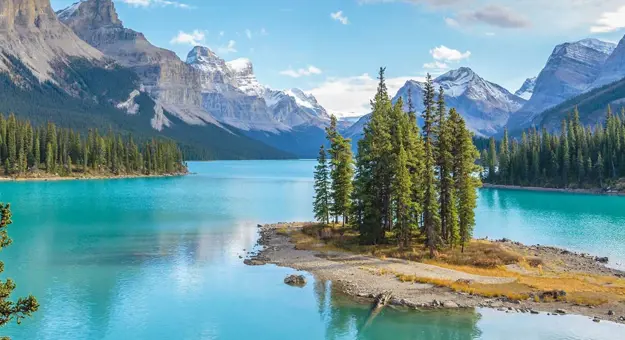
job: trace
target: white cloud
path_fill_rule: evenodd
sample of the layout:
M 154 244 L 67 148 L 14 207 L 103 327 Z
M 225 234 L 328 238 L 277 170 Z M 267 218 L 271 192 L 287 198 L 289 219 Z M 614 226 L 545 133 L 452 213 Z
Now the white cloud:
M 123 2 L 132 6 L 137 7 L 162 6 L 160 7 L 170 6 L 180 8 L 189 9 L 194 7 L 187 4 L 175 1 L 163 0 L 120 0 Z
M 247 38 L 251 40 L 252 38 L 252 33 L 248 28 L 247 30 L 246 28 L 245 33 L 247 37 Z
M 485 32 L 485 35 L 488 36 L 494 36 L 497 35 L 493 32 Z
M 178 35 L 171 39 L 170 42 L 172 44 L 186 44 L 194 46 L 201 45 L 205 45 L 205 39 L 206 35 L 205 31 L 197 30 L 192 31 L 194 32 L 187 33 L 183 31 L 179 31 Z
M 232 40 L 229 40 L 228 44 L 224 46 L 221 46 L 217 47 L 217 52 L 220 54 L 226 54 L 238 52 L 235 46 L 236 45 L 236 41 Z
M 286 70 L 280 71 L 280 74 L 283 75 L 295 78 L 299 78 L 305 76 L 317 75 L 322 73 L 322 71 L 318 68 L 314 66 L 310 65 L 306 68 L 302 68 L 295 70 L 290 67 Z
M 589 29 L 593 33 L 602 33 L 613 32 L 617 30 L 625 27 L 625 5 L 615 11 L 602 13 L 601 17 L 597 21 L 594 26 Z
M 307 91 L 306 92 L 314 95 L 321 105 L 325 107 L 329 113 L 339 116 L 353 116 L 362 115 L 371 112 L 370 101 L 375 95 L 377 88 L 378 80 L 366 73 L 362 75 L 342 78 L 329 78 L 323 83 L 317 87 Z M 396 77 L 396 78 L 386 78 L 386 84 L 388 88 L 389 94 L 394 94 L 409 80 L 423 81 L 423 77 Z
M 343 15 L 343 11 L 340 10 L 336 12 L 330 14 L 330 17 L 335 20 L 340 22 L 341 24 L 346 25 L 349 23 L 348 17 L 347 17 Z
M 224 31 L 220 31 L 219 34 L 220 37 L 222 37 L 226 34 L 225 33 Z
M 448 17 L 447 16 L 444 20 L 447 25 L 451 27 L 458 27 L 459 25 L 458 21 L 456 19 Z
M 449 61 L 456 62 L 467 58 L 471 56 L 471 52 L 467 51 L 463 53 L 457 50 L 449 48 L 443 45 L 442 45 L 431 50 L 430 49 L 430 53 L 435 60 Z

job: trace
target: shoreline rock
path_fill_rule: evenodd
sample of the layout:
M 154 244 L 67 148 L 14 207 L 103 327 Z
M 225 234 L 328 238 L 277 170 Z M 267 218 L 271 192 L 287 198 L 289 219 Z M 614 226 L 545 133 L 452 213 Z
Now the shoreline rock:
M 393 290 L 393 297 L 389 300 L 390 305 L 416 310 L 423 309 L 432 309 L 489 308 L 508 313 L 550 314 L 557 315 L 575 314 L 588 316 L 593 318 L 600 314 L 606 320 L 625 324 L 625 304 L 591 307 L 561 302 L 536 302 L 531 299 L 523 301 L 511 301 L 506 298 L 487 298 L 459 292 L 429 284 L 400 282 L 393 274 L 381 274 L 364 268 L 370 264 L 374 267 L 384 260 L 364 255 L 352 254 L 344 252 L 323 252 L 295 249 L 288 236 L 278 233 L 278 229 L 297 229 L 308 223 L 297 223 L 290 222 L 259 225 L 258 245 L 262 248 L 256 256 L 266 263 L 271 263 L 280 266 L 309 272 L 319 280 L 329 280 L 338 291 L 357 299 L 364 299 L 372 303 L 379 294 Z M 588 254 L 579 254 L 562 249 L 537 245 L 527 246 L 508 240 L 501 240 L 508 245 L 524 249 L 532 254 L 537 253 L 543 256 L 556 256 L 579 265 L 593 273 L 620 277 L 623 272 L 607 267 Z M 464 273 L 460 279 L 478 283 L 488 278 Z M 548 298 L 565 296 L 566 292 L 558 290 L 542 293 Z M 407 260 L 393 260 L 391 265 L 400 265 Z M 427 265 L 416 262 L 409 262 L 410 265 L 421 266 Z M 608 310 L 612 311 L 613 315 L 608 314 Z M 438 269 L 443 267 L 431 266 Z

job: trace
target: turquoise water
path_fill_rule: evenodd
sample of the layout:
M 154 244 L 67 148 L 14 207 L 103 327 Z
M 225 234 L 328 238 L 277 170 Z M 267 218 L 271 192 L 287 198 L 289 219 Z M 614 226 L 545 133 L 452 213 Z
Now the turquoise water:
M 286 286 L 281 281 L 294 270 L 272 266 L 249 267 L 242 264 L 240 257 L 255 246 L 257 223 L 311 219 L 312 177 L 314 161 L 246 161 L 231 162 L 191 163 L 189 168 L 197 174 L 179 178 L 13 183 L 0 183 L 0 199 L 13 205 L 14 223 L 9 229 L 15 243 L 0 254 L 6 265 L 6 272 L 18 283 L 18 294 L 33 293 L 40 301 L 41 309 L 33 318 L 0 330 L 0 335 L 9 335 L 16 339 L 408 339 L 613 339 L 615 334 L 625 334 L 625 327 L 607 322 L 596 324 L 584 317 L 517 315 L 488 310 L 457 312 L 407 312 L 386 310 L 366 328 L 367 308 L 333 292 L 330 283 L 313 280 L 303 289 Z M 562 245 L 623 261 L 625 245 L 625 198 L 486 190 L 480 192 L 476 236 L 507 237 L 525 242 Z

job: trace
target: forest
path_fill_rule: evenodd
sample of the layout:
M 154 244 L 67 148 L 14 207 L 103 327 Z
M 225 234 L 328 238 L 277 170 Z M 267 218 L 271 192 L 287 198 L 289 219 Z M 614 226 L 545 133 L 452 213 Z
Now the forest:
M 18 177 L 37 177 L 43 174 L 57 176 L 88 176 L 153 175 L 186 173 L 187 169 L 182 152 L 174 141 L 156 138 L 138 143 L 131 135 L 123 136 L 110 131 L 104 136 L 97 129 L 89 130 L 86 137 L 71 129 L 58 128 L 54 123 L 34 127 L 28 120 L 18 120 L 13 113 L 7 118 L 0 114 L 0 162 L 5 176 Z
M 625 109 L 616 114 L 608 107 L 604 124 L 600 123 L 595 126 L 585 126 L 580 123 L 580 114 L 577 108 L 562 122 L 558 133 L 550 133 L 545 127 L 540 131 L 534 128 L 523 133 L 519 140 L 510 138 L 506 130 L 501 142 L 491 138 L 488 148 L 481 150 L 481 162 L 486 170 L 482 175 L 484 182 L 493 184 L 557 188 L 588 189 L 598 188 L 620 190 L 622 186 L 621 180 L 625 175 Z
M 404 104 L 400 98 L 394 105 L 389 96 L 384 76 L 385 68 L 380 68 L 378 90 L 372 102 L 372 115 L 364 130 L 364 137 L 358 142 L 358 152 L 354 161 L 351 149 L 351 140 L 345 138 L 337 131 L 335 117 L 327 131 L 329 150 L 321 147 L 315 172 L 315 193 L 313 210 L 318 221 L 324 224 L 340 224 L 358 232 L 361 244 L 374 245 L 387 243 L 393 241 L 401 248 L 409 248 L 415 241 L 424 244 L 433 257 L 439 248 L 460 246 L 462 250 L 471 238 L 475 221 L 476 189 L 480 184 L 476 162 L 480 155 L 473 143 L 473 135 L 467 128 L 463 119 L 455 109 L 447 110 L 442 87 L 437 92 L 428 74 L 424 91 L 423 129 L 418 128 L 416 113 L 410 96 L 407 104 L 408 112 L 404 112 Z

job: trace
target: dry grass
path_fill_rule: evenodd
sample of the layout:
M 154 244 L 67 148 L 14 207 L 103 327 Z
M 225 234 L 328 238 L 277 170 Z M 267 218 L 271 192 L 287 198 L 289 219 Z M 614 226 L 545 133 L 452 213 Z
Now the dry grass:
M 459 249 L 445 249 L 439 252 L 435 259 L 430 259 L 428 251 L 420 246 L 409 249 L 400 249 L 397 245 L 389 244 L 373 246 L 359 245 L 358 234 L 352 230 L 334 226 L 322 226 L 311 224 L 303 227 L 302 232 L 278 229 L 277 233 L 290 236 L 297 249 L 324 251 L 342 251 L 375 256 L 382 259 L 389 258 L 396 258 L 426 263 L 449 269 L 482 276 L 515 278 L 514 282 L 502 284 L 480 284 L 471 282 L 440 280 L 396 273 L 385 269 L 361 268 L 377 275 L 393 274 L 402 282 L 413 282 L 426 283 L 449 288 L 455 291 L 487 297 L 503 297 L 513 300 L 525 300 L 533 298 L 536 302 L 552 302 L 551 298 L 543 296 L 544 292 L 565 291 L 566 295 L 557 299 L 575 304 L 595 306 L 614 301 L 625 301 L 625 279 L 587 274 L 567 274 L 543 271 L 543 259 L 535 257 L 525 257 L 507 248 L 502 244 L 479 240 L 474 240 L 467 245 L 463 254 Z M 505 265 L 515 264 L 524 269 L 522 273 L 510 270 Z

